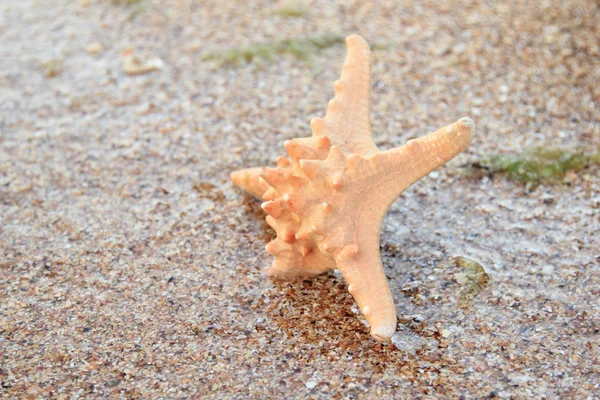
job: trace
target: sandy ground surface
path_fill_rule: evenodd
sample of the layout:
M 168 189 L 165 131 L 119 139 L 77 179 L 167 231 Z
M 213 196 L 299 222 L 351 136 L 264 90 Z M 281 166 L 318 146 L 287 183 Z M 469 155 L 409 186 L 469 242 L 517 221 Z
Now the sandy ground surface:
M 597 170 L 583 170 L 563 186 L 541 187 L 531 193 L 502 177 L 471 177 L 460 166 L 487 156 L 537 145 L 600 144 L 599 5 L 594 1 L 487 2 L 465 1 L 303 3 L 308 13 L 296 19 L 277 15 L 281 4 L 268 1 L 153 1 L 138 9 L 106 1 L 40 0 L 3 0 L 0 11 L 0 397 L 255 398 L 447 398 L 592 398 L 600 393 L 600 238 L 600 178 Z M 201 58 L 210 52 L 285 38 L 302 38 L 329 33 L 359 33 L 369 41 L 387 45 L 374 51 L 372 121 L 375 140 L 382 149 L 396 146 L 469 114 L 475 121 L 478 134 L 470 149 L 408 190 L 391 208 L 382 231 L 382 257 L 400 318 L 393 345 L 373 342 L 339 273 L 330 273 L 308 282 L 272 282 L 263 275 L 270 258 L 263 248 L 272 235 L 256 202 L 231 186 L 227 176 L 236 168 L 269 164 L 283 152 L 282 140 L 309 135 L 308 121 L 323 114 L 343 61 L 345 50 L 340 44 L 314 55 L 310 63 L 283 56 L 267 63 L 218 68 Z M 469 305 L 461 304 L 460 269 L 449 260 L 458 254 L 479 260 L 492 280 Z M 119 55 L 131 46 L 140 57 L 160 57 L 164 69 L 133 77 L 123 72 Z

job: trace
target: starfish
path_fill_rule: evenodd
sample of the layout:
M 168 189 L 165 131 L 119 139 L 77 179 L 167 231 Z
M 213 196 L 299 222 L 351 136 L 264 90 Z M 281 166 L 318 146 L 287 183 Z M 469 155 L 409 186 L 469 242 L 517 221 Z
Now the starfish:
M 454 157 L 470 145 L 474 126 L 472 120 L 466 117 L 423 137 L 410 140 L 403 146 L 384 151 L 378 149 L 371 136 L 369 115 L 371 70 L 369 45 L 358 34 L 346 38 L 347 54 L 340 79 L 334 83 L 335 97 L 329 102 L 325 118 L 315 118 L 311 121 L 312 137 L 300 138 L 284 141 L 284 147 L 291 159 L 279 157 L 275 168 L 250 168 L 231 173 L 232 182 L 256 197 L 266 200 L 260 207 L 267 213 L 266 220 L 278 236 L 265 247 L 275 258 L 267 272 L 269 276 L 287 279 L 313 277 L 336 267 L 348 283 L 348 291 L 354 298 L 370 326 L 370 333 L 377 341 L 388 341 L 395 332 L 397 319 L 393 298 L 381 263 L 379 242 L 381 224 L 391 204 L 404 191 L 415 182 Z

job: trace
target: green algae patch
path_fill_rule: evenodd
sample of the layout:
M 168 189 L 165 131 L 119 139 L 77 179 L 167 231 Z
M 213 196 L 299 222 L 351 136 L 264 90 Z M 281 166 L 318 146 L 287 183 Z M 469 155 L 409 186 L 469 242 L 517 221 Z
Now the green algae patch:
M 112 0 L 112 3 L 116 5 L 127 6 L 137 5 L 146 1 L 147 0 Z
M 462 256 L 452 257 L 452 261 L 456 267 L 458 267 L 460 272 L 454 273 L 454 279 L 461 287 L 458 298 L 458 302 L 461 307 L 465 308 L 471 305 L 474 298 L 487 287 L 490 281 L 490 278 L 481 264 L 475 260 Z
M 600 166 L 600 151 L 599 147 L 592 152 L 581 147 L 570 149 L 539 147 L 525 151 L 520 154 L 506 154 L 496 155 L 472 164 L 472 168 L 486 170 L 490 175 L 503 174 L 514 180 L 524 184 L 529 187 L 535 187 L 542 184 L 561 184 L 569 173 L 577 173 L 588 168 L 594 168 Z
M 210 53 L 203 57 L 202 60 L 207 61 L 215 61 L 219 66 L 232 65 L 240 65 L 246 63 L 261 62 L 273 60 L 276 56 L 287 55 L 303 61 L 310 60 L 313 55 L 332 46 L 344 43 L 344 37 L 339 35 L 329 34 L 310 38 L 294 39 L 285 39 L 273 42 L 255 44 L 244 48 L 235 48 L 224 52 Z
M 112 5 L 126 7 L 131 12 L 127 18 L 128 21 L 132 20 L 145 11 L 149 6 L 149 0 L 112 0 Z
M 287 18 L 300 18 L 304 17 L 308 14 L 308 10 L 304 7 L 295 5 L 285 6 L 281 7 L 274 12 L 278 15 Z

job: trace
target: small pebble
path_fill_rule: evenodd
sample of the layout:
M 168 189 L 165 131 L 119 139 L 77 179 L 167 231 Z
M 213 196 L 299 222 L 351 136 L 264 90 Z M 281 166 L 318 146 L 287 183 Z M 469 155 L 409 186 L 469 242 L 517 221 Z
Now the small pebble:
M 87 47 L 87 52 L 91 54 L 97 54 L 103 51 L 103 45 L 99 42 L 94 42 Z
M 310 380 L 305 383 L 306 388 L 310 390 L 314 389 L 318 384 L 319 383 L 313 380 Z
M 550 265 L 546 265 L 542 268 L 541 273 L 544 275 L 549 276 L 553 274 L 555 270 L 554 266 Z

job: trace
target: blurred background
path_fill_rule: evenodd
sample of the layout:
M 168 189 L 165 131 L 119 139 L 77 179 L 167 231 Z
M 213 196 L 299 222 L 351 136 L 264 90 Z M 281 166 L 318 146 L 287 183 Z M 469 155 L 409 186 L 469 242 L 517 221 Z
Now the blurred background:
M 600 7 L 597 1 L 300 1 L 2 0 L 0 8 L 0 396 L 207 397 L 265 398 L 290 395 L 339 398 L 410 396 L 587 398 L 598 392 L 598 335 L 600 280 L 600 152 L 600 27 Z M 231 187 L 228 174 L 238 168 L 269 165 L 283 152 L 283 140 L 310 135 L 309 119 L 323 115 L 345 57 L 344 38 L 356 32 L 371 44 L 373 69 L 371 115 L 373 138 L 381 150 L 397 146 L 468 115 L 475 121 L 476 137 L 468 150 L 412 187 L 391 208 L 382 230 L 382 257 L 401 321 L 391 346 L 372 343 L 341 277 L 332 272 L 309 282 L 273 283 L 262 272 L 271 260 L 263 248 L 272 235 L 256 202 Z M 449 262 L 459 255 L 478 259 L 490 283 L 468 289 L 461 265 Z

